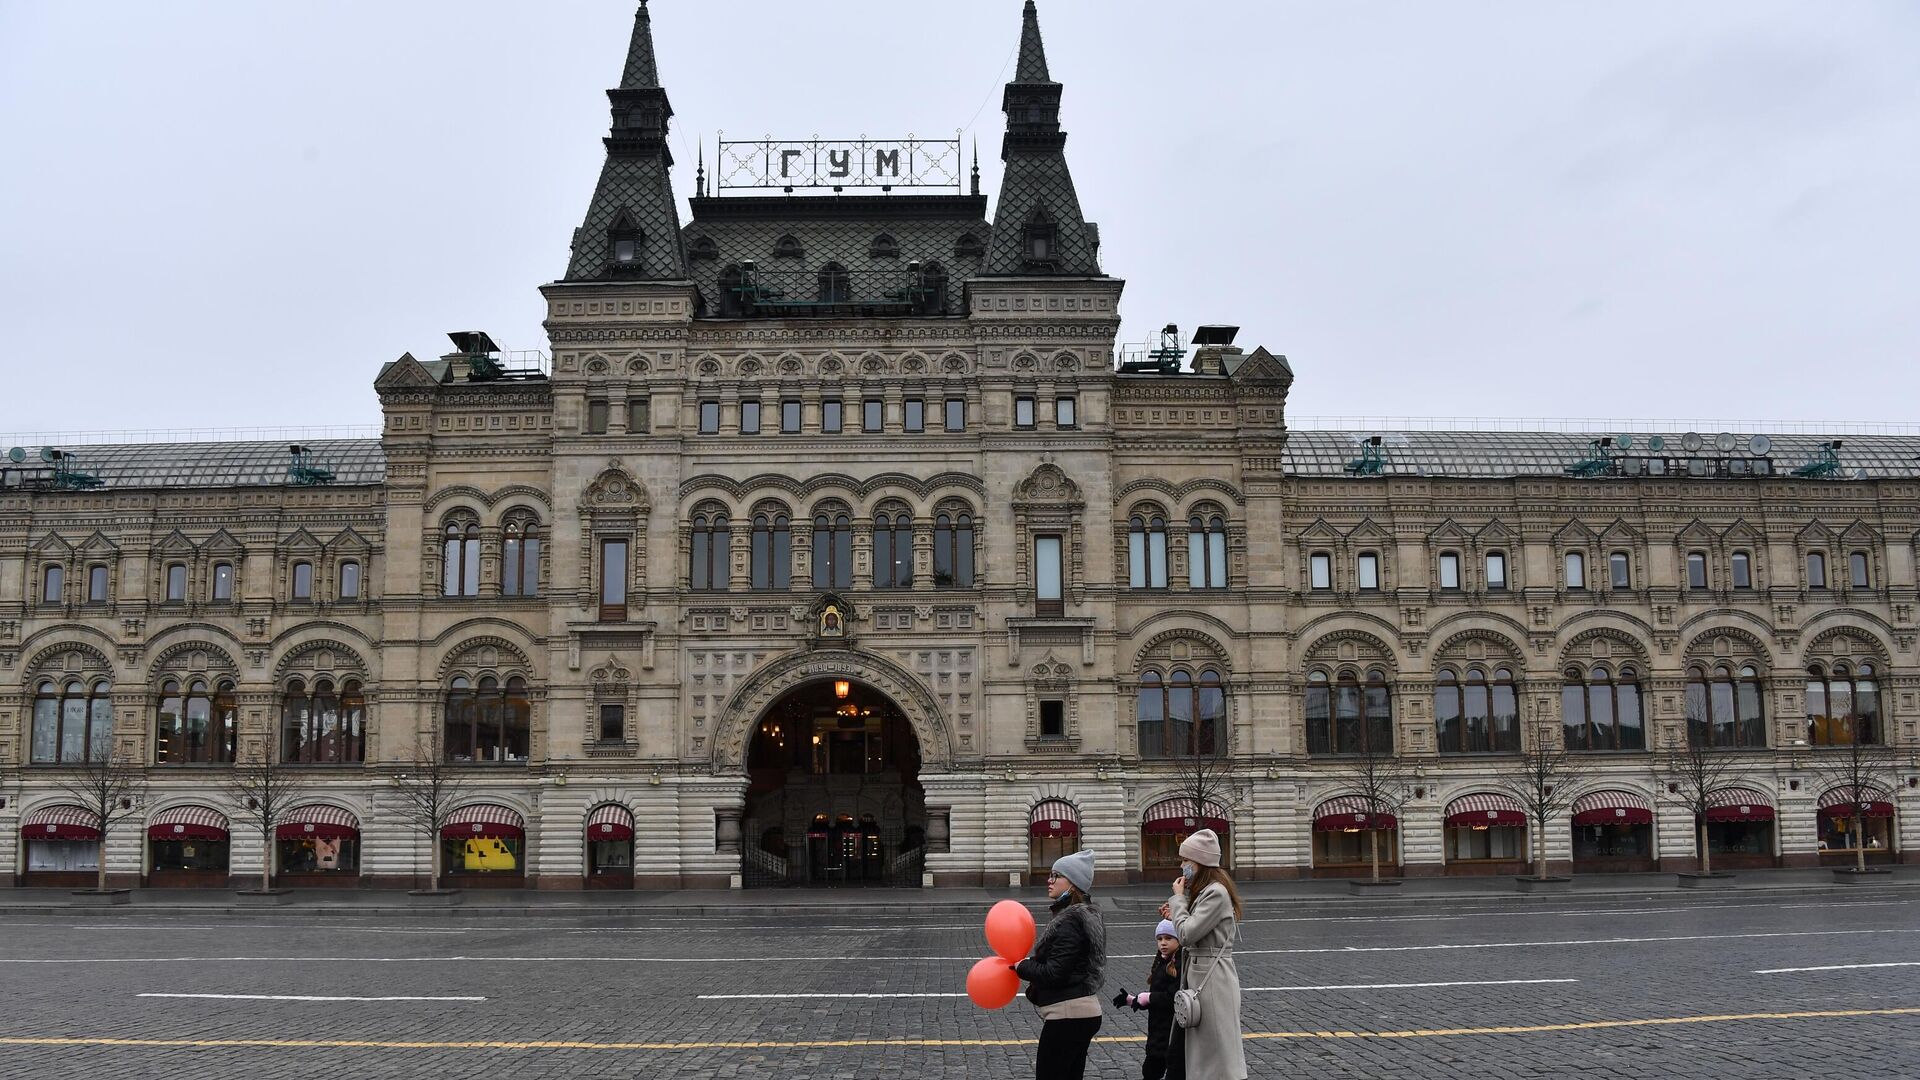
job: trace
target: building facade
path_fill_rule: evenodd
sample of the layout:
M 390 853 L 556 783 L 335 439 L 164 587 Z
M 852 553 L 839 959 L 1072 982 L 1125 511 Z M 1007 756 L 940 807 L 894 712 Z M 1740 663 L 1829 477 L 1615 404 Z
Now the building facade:
M 457 797 L 436 841 L 456 882 L 553 888 L 830 884 L 995 884 L 1029 877 L 1066 849 L 1093 847 L 1105 882 L 1171 876 L 1178 837 L 1206 822 L 1222 830 L 1242 878 L 1363 873 L 1372 821 L 1395 873 L 1489 873 L 1518 869 L 1528 832 L 1499 781 L 1527 746 L 1567 744 L 1580 796 L 1545 829 L 1549 860 L 1584 871 L 1693 867 L 1696 822 L 1662 769 L 1668 747 L 1709 741 L 1733 763 L 1707 817 L 1718 865 L 1818 865 L 1853 845 L 1847 816 L 1868 803 L 1861 843 L 1874 860 L 1911 859 L 1919 841 L 1920 438 L 1671 440 L 1536 433 L 1288 431 L 1286 358 L 1210 339 L 1185 363 L 1116 364 L 1119 296 L 1076 195 L 1033 3 L 1027 4 L 1007 112 L 1000 195 L 914 193 L 693 196 L 685 225 L 670 181 L 669 118 L 643 3 L 611 106 L 606 160 L 562 278 L 545 286 L 551 364 L 520 370 L 473 333 L 436 361 L 406 356 L 380 369 L 381 438 L 313 443 L 294 461 L 280 443 L 103 446 L 9 467 L 0 496 L 0 851 L 18 885 L 86 881 L 103 856 L 115 881 L 206 885 L 256 877 L 265 859 L 284 884 L 404 885 L 429 873 L 430 841 L 402 812 L 403 790 L 428 770 L 447 774 Z M 130 823 L 107 831 L 61 788 L 90 754 L 137 761 L 146 781 Z M 276 822 L 271 846 L 243 827 L 227 780 L 259 757 L 283 763 L 307 797 Z M 1828 768 L 1857 739 L 1889 759 L 1868 800 L 1843 797 Z M 1354 799 L 1354 762 L 1388 753 L 1404 778 L 1391 816 Z

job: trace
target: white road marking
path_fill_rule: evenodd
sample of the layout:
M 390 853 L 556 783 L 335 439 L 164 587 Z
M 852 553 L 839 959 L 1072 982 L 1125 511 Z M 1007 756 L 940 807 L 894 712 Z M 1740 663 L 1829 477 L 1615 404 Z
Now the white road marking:
M 1577 978 L 1470 981 L 1285 986 L 1267 987 L 1242 987 L 1242 993 L 1370 990 L 1515 985 L 1560 984 L 1577 983 Z M 876 999 L 955 998 L 968 996 L 963 993 L 902 992 L 898 993 L 871 992 L 849 993 L 817 992 L 788 993 L 711 994 L 697 995 L 695 1000 L 765 1000 L 833 998 Z
M 836 999 L 897 999 L 958 998 L 968 996 L 962 992 L 911 992 L 893 993 L 871 992 L 845 993 L 808 991 L 804 992 L 764 994 L 724 994 L 698 995 L 695 1000 L 762 1000 L 801 999 L 810 1000 L 827 998 Z
M 1887 962 L 1848 964 L 1756 970 L 1753 974 L 1770 974 L 1816 972 L 1862 969 L 1895 968 L 1900 967 L 1920 967 L 1920 961 L 1909 961 L 1907 962 Z
M 329 1002 L 411 1002 L 420 1001 L 483 1002 L 489 999 L 483 996 L 337 996 L 192 993 L 139 993 L 134 996 L 143 998 L 198 999 L 264 1001 Z

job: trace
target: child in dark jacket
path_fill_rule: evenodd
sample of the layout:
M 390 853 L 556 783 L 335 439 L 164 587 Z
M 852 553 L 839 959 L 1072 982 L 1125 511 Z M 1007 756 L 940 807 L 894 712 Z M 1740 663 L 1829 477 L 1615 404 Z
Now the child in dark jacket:
M 1123 988 L 1113 1000 L 1116 1007 L 1128 1007 L 1149 1012 L 1146 1055 L 1142 1071 L 1143 1080 L 1185 1080 L 1182 1033 L 1174 1021 L 1174 996 L 1180 987 L 1180 966 L 1182 959 L 1177 931 L 1172 921 L 1163 919 L 1156 928 L 1157 951 L 1150 970 L 1148 989 L 1140 994 L 1130 994 Z

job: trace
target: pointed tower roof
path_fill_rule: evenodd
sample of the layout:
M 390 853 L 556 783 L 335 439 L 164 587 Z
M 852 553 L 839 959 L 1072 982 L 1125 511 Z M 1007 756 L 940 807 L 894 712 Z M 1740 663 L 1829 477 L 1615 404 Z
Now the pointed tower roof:
M 1005 88 L 1002 105 L 1008 121 L 1001 154 L 1005 167 L 984 274 L 992 276 L 1020 276 L 1040 274 L 1099 276 L 1097 228 L 1084 219 L 1064 154 L 1066 135 L 1058 122 L 1062 85 L 1050 79 L 1034 1 L 1027 0 L 1024 11 L 1021 42 L 1014 79 Z
M 648 7 L 644 1 L 639 4 L 620 87 L 607 91 L 611 109 L 610 134 L 603 140 L 608 154 L 581 228 L 575 231 L 566 280 L 680 281 L 687 277 L 677 204 L 670 183 L 671 158 L 667 138 L 672 109 L 665 90 L 659 86 Z

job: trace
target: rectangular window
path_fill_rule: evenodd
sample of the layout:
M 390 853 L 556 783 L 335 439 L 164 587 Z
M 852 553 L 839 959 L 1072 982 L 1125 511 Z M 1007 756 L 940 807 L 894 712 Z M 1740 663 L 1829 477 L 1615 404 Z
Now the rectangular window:
M 1489 552 L 1486 557 L 1486 587 L 1488 591 L 1504 591 L 1507 587 L 1506 559 L 1503 552 Z
M 1615 589 L 1626 589 L 1631 587 L 1631 577 L 1629 555 L 1625 552 L 1614 552 L 1609 555 L 1609 566 L 1611 586 Z
M 960 432 L 966 429 L 966 402 L 964 398 L 947 398 L 945 402 L 945 430 L 949 432 Z
M 1064 710 L 1065 702 L 1058 700 L 1042 700 L 1039 704 L 1040 735 L 1044 738 L 1065 737 Z
M 1456 590 L 1461 589 L 1460 556 L 1455 553 L 1443 553 L 1439 558 L 1439 587 L 1444 590 Z
M 1564 557 L 1565 587 L 1570 590 L 1584 590 L 1586 586 L 1584 575 L 1584 554 L 1576 552 L 1569 552 Z
M 720 424 L 720 403 L 716 401 L 700 401 L 699 406 L 699 424 L 698 431 L 702 434 L 714 434 L 718 432 Z
M 628 542 L 623 538 L 608 538 L 601 541 L 600 621 L 624 621 L 626 617 L 628 567 Z
M 1688 589 L 1702 590 L 1707 588 L 1707 574 L 1705 553 L 1700 552 L 1691 552 L 1686 556 L 1687 578 Z
M 356 562 L 343 562 L 339 570 L 339 595 L 342 600 L 350 600 L 359 598 L 361 586 L 360 577 L 360 565 Z
M 313 591 L 313 568 L 310 562 L 296 562 L 292 566 L 291 596 L 293 600 L 300 601 L 312 600 Z
M 587 434 L 607 434 L 609 421 L 609 403 L 605 400 L 589 400 L 587 411 Z
M 62 602 L 64 590 L 64 568 L 58 565 L 48 565 L 43 570 L 43 576 L 41 602 L 49 604 L 57 604 Z
M 1849 586 L 1858 589 L 1869 588 L 1868 555 L 1864 552 L 1852 552 L 1849 557 Z
M 1752 587 L 1751 562 L 1749 554 L 1745 552 L 1734 552 L 1731 558 L 1732 584 L 1735 589 L 1748 589 Z M 1692 576 L 1692 556 L 1689 556 L 1689 575 Z M 1702 584 L 1694 587 L 1704 587 L 1704 574 Z
M 624 706 L 620 704 L 600 704 L 599 709 L 598 738 L 602 741 L 621 741 L 624 737 Z
M 1063 429 L 1072 429 L 1077 427 L 1077 398 L 1064 396 L 1055 398 L 1056 427 Z
M 923 399 L 911 398 L 904 401 L 904 428 L 906 432 L 916 433 L 925 432 L 925 404 Z
M 1807 555 L 1806 564 L 1806 583 L 1808 588 L 1815 589 L 1827 589 L 1826 559 L 1823 552 L 1811 552 Z
M 739 433 L 743 435 L 752 435 L 760 433 L 760 401 L 741 401 L 739 408 Z
M 650 401 L 645 398 L 629 398 L 627 405 L 627 430 L 629 434 L 647 434 L 650 430 Z
M 169 602 L 185 602 L 187 587 L 187 567 L 183 564 L 176 563 L 167 565 L 166 574 L 165 599 Z
M 1036 535 L 1033 542 L 1036 613 L 1042 615 L 1061 615 L 1064 609 L 1063 589 L 1062 537 L 1058 535 Z
M 109 577 L 108 566 L 96 565 L 89 568 L 87 602 L 93 604 L 103 604 L 108 601 Z
M 781 402 L 781 431 L 788 434 L 799 433 L 802 429 L 802 401 L 787 398 Z
M 867 432 L 880 432 L 884 430 L 884 401 L 877 399 L 865 399 L 862 404 L 863 414 L 863 430 Z
M 1015 398 L 1015 407 L 1014 426 L 1022 428 L 1032 428 L 1035 424 L 1035 399 L 1030 396 L 1020 396 Z
M 1310 587 L 1314 590 L 1327 590 L 1332 588 L 1332 559 L 1329 553 L 1313 553 L 1310 557 Z
M 224 602 L 231 601 L 233 594 L 233 567 L 231 563 L 219 562 L 212 567 L 211 597 L 214 602 Z
M 1357 565 L 1358 587 L 1362 590 L 1376 590 L 1380 589 L 1379 570 L 1379 556 L 1375 553 L 1363 553 L 1359 556 Z
M 843 432 L 843 402 L 836 400 L 822 401 L 821 408 L 821 428 L 823 433 L 834 434 Z

